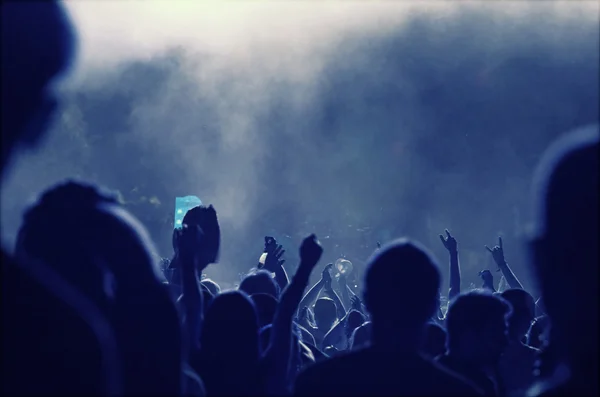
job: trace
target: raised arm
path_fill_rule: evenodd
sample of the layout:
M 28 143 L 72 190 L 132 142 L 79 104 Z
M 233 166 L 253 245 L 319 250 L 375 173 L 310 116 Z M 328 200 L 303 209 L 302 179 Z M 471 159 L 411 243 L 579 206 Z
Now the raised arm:
M 329 269 L 334 265 L 329 265 L 323 270 L 322 277 L 306 294 L 302 299 L 299 305 L 300 308 L 306 307 L 310 308 L 313 306 L 325 284 L 326 271 L 328 275 Z
M 344 305 L 344 307 L 350 307 L 351 305 L 350 295 L 347 286 L 347 280 L 345 275 L 344 274 L 340 274 L 338 280 L 338 284 L 340 291 L 341 298 Z
M 324 292 L 334 301 L 336 306 L 338 319 L 342 319 L 346 314 L 346 312 L 343 304 L 337 293 L 335 291 L 332 286 L 332 280 L 331 275 L 329 271 L 333 266 L 333 264 L 328 264 L 323 273 L 322 277 L 324 281 L 323 288 Z
M 450 260 L 449 277 L 450 281 L 449 286 L 448 301 L 452 300 L 456 296 L 460 294 L 461 285 L 461 278 L 459 261 L 458 256 L 457 240 L 449 233 L 448 229 L 445 230 L 446 235 L 446 239 L 441 233 L 439 236 L 442 243 L 446 249 L 449 252 Z
M 510 288 L 520 289 L 524 289 L 522 285 L 518 280 L 510 268 L 505 259 L 504 255 L 502 238 L 498 236 L 498 245 L 491 249 L 486 245 L 485 248 L 491 253 L 494 260 L 499 269 L 506 280 L 507 283 Z
M 304 240 L 300 248 L 300 255 L 301 261 L 297 271 L 290 283 L 283 292 L 273 320 L 273 327 L 269 345 L 264 356 L 270 368 L 271 380 L 275 385 L 275 390 L 270 391 L 276 394 L 288 393 L 288 377 L 292 348 L 292 328 L 294 316 L 298 309 L 304 291 L 308 284 L 310 275 L 322 255 L 323 250 L 315 236 L 311 235 Z
M 348 285 L 346 288 L 350 296 L 351 306 L 350 304 L 351 309 L 354 309 L 360 312 L 368 318 L 370 318 L 368 313 L 365 308 L 361 300 Z
M 346 321 L 350 312 L 353 310 L 356 310 L 363 314 L 362 303 L 359 298 L 355 295 L 353 295 L 350 307 L 346 314 L 325 336 L 321 345 L 322 348 L 326 348 L 328 346 L 335 345 L 342 340 L 347 344 L 348 342 L 345 332 Z

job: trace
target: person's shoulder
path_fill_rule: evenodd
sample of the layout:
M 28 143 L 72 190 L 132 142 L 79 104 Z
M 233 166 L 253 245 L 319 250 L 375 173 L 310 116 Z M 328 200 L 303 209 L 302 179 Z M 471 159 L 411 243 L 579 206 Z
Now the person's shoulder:
M 446 368 L 440 363 L 446 359 L 442 356 L 435 361 L 425 360 L 429 370 L 434 375 L 436 387 L 439 387 L 441 392 L 446 395 L 477 396 L 479 396 L 483 394 L 479 388 L 463 377 Z
M 317 375 L 319 376 L 324 373 L 335 372 L 341 368 L 351 365 L 354 363 L 360 363 L 366 354 L 361 351 L 356 351 L 354 352 L 343 353 L 334 357 L 318 362 L 306 368 L 301 374 L 306 376 Z
M 531 355 L 535 355 L 534 356 L 540 353 L 541 352 L 540 350 L 536 348 L 525 344 L 521 344 L 521 350 L 527 354 Z
M 319 391 L 323 393 L 331 388 L 329 386 L 335 387 L 339 382 L 340 376 L 345 377 L 351 375 L 347 371 L 360 371 L 360 366 L 363 362 L 364 352 L 350 352 L 312 364 L 302 371 L 297 378 L 295 384 L 295 394 L 302 396 L 319 394 Z

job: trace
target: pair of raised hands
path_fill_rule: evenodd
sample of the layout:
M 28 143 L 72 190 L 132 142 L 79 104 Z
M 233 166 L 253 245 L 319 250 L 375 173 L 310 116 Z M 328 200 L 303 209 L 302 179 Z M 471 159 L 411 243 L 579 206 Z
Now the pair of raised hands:
M 502 266 L 506 263 L 505 261 L 503 247 L 503 242 L 501 237 L 498 237 L 498 244 L 492 248 L 490 248 L 486 245 L 485 247 L 489 253 L 491 253 L 494 260 L 498 267 L 497 271 L 500 271 Z M 441 233 L 439 236 L 441 241 L 444 246 L 451 254 L 457 252 L 458 248 L 457 241 L 450 233 L 448 229 L 445 230 L 446 236 L 444 237 Z M 483 279 L 484 282 L 490 282 L 493 280 L 493 276 L 489 270 L 484 270 L 479 272 L 479 276 Z

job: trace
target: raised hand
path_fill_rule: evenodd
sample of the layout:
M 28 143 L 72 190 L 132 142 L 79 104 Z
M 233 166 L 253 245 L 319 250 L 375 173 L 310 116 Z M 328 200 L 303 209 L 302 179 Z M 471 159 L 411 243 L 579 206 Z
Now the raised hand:
M 266 247 L 267 251 L 266 252 L 267 254 L 265 262 L 262 268 L 271 272 L 275 272 L 279 268 L 285 263 L 285 260 L 281 259 L 285 252 L 285 251 L 281 245 L 274 244 L 270 244 L 270 245 Z
M 448 229 L 445 229 L 446 237 L 445 239 L 441 233 L 439 236 L 441 241 L 444 246 L 450 253 L 454 253 L 457 252 L 457 242 L 455 238 L 451 235 Z
M 495 262 L 498 266 L 498 270 L 496 271 L 499 271 L 502 266 L 506 264 L 504 256 L 503 246 L 503 242 L 501 237 L 498 237 L 498 245 L 497 245 L 491 249 L 486 245 L 485 248 L 491 253 L 493 258 Z
M 332 288 L 332 278 L 330 273 L 330 269 L 333 268 L 334 264 L 333 263 L 329 263 L 324 269 L 322 273 L 323 288 L 326 290 L 331 290 Z
M 304 239 L 300 247 L 300 254 L 301 264 L 305 266 L 309 266 L 312 268 L 314 268 L 320 259 L 323 252 L 323 249 L 319 242 L 314 234 L 313 234 Z
M 354 295 L 351 298 L 351 309 L 358 310 L 356 311 L 362 312 L 362 303 L 358 296 Z

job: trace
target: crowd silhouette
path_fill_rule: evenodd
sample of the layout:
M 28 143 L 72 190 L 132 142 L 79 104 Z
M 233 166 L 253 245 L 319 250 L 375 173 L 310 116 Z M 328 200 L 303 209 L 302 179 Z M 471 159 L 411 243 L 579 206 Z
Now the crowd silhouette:
M 462 290 L 458 239 L 447 230 L 439 237 L 449 256 L 448 312 L 440 309 L 441 279 L 439 265 L 426 247 L 408 238 L 399 238 L 374 249 L 364 275 L 364 293 L 359 297 L 347 285 L 346 276 L 332 277 L 333 264 L 318 267 L 323 251 L 315 235 L 306 236 L 299 248 L 300 264 L 290 278 L 284 267 L 284 249 L 274 238 L 265 238 L 263 261 L 250 271 L 236 290 L 223 291 L 215 281 L 201 278 L 203 270 L 218 262 L 221 240 L 217 211 L 213 206 L 192 208 L 184 217 L 183 227 L 173 232 L 173 255 L 166 273 L 154 259 L 155 248 L 143 226 L 109 193 L 86 183 L 69 181 L 47 189 L 24 215 L 13 255 L 2 250 L 2 390 L 4 395 L 190 395 L 194 396 L 269 395 L 386 395 L 409 396 L 598 395 L 598 127 L 593 127 L 568 134 L 547 151 L 533 183 L 536 194 L 536 228 L 530 240 L 531 268 L 536 276 L 543 300 L 537 299 L 524 289 L 507 262 L 502 239 L 488 250 L 509 288 L 498 292 L 491 271 L 481 272 L 482 288 L 470 291 Z M 2 177 L 19 148 L 34 146 L 44 135 L 58 100 L 52 90 L 54 81 L 66 72 L 75 54 L 75 33 L 58 1 L 38 2 L 5 2 L 2 6 Z M 320 281 L 309 287 L 310 274 L 321 271 Z

